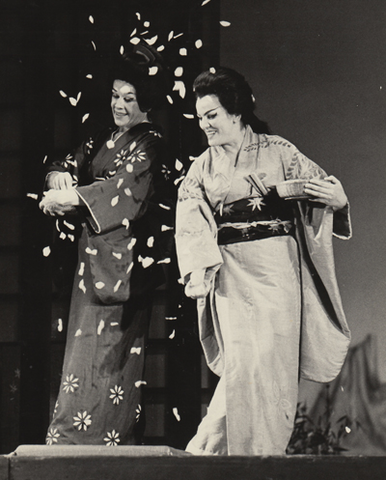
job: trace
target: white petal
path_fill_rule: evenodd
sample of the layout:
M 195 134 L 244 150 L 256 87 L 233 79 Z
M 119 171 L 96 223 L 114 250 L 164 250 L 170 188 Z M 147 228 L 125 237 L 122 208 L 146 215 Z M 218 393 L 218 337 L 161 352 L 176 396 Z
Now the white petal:
M 182 181 L 185 177 L 183 174 L 182 176 L 174 180 L 174 185 L 176 185 Z
M 65 220 L 63 221 L 64 225 L 65 225 L 71 230 L 75 230 L 75 226 L 74 225 L 70 223 Z
M 67 95 L 64 91 L 60 90 L 59 92 L 62 97 L 65 98 L 67 97 Z
M 158 67 L 157 66 L 153 66 L 149 68 L 149 75 L 151 76 L 156 75 L 158 71 Z
M 27 193 L 26 196 L 35 200 L 38 200 L 38 195 L 33 193 Z
M 125 217 L 122 221 L 122 225 L 126 227 L 126 229 L 128 229 L 130 224 L 129 220 L 126 218 Z
M 141 351 L 141 347 L 132 347 L 130 351 L 131 354 L 135 354 L 134 353 L 138 355 L 140 355 Z
M 130 188 L 125 188 L 124 190 L 125 196 L 126 194 L 129 198 L 130 197 L 132 196 L 132 192 L 131 192 Z
M 221 26 L 225 27 L 229 27 L 231 24 L 230 22 L 226 21 L 221 21 L 219 22 Z
M 113 289 L 114 292 L 117 292 L 122 282 L 122 280 L 118 280 Z
M 161 46 L 157 47 L 157 51 L 160 52 L 164 50 L 165 48 L 165 46 L 163 45 L 159 45 Z
M 48 246 L 47 246 L 43 248 L 43 254 L 46 258 L 47 257 L 49 256 L 51 252 L 51 248 Z
M 187 56 L 187 49 L 185 48 L 180 48 L 179 53 L 181 56 Z
M 147 268 L 154 263 L 154 259 L 150 257 L 146 257 L 142 260 L 142 264 L 143 268 Z
M 124 46 L 120 46 L 120 50 L 119 50 L 121 55 L 125 54 L 124 53 Z
M 128 173 L 132 173 L 134 168 L 132 164 L 127 164 L 126 167 L 126 169 Z
M 147 242 L 147 246 L 150 248 L 152 248 L 154 245 L 154 236 L 152 236 L 148 238 Z
M 182 420 L 181 419 L 179 414 L 178 411 L 177 407 L 174 407 L 173 410 L 172 409 L 174 415 L 177 420 L 178 421 Z
M 63 330 L 63 322 L 61 318 L 59 318 L 58 321 L 58 325 L 57 330 L 60 332 L 64 331 Z
M 171 41 L 172 40 L 174 35 L 174 31 L 171 31 L 168 36 L 168 41 Z
M 197 39 L 199 40 L 196 40 L 195 45 L 197 49 L 200 49 L 203 45 L 203 43 L 201 39 Z
M 90 23 L 94 24 L 94 19 L 92 15 L 90 15 L 89 18 Z
M 89 113 L 85 113 L 87 114 L 83 115 L 82 119 L 82 123 L 83 123 L 88 119 L 90 114 Z
M 101 335 L 103 328 L 104 330 L 105 324 L 104 320 L 100 320 L 97 331 L 98 336 L 99 335 Z
M 147 382 L 145 381 L 139 380 L 135 382 L 135 387 L 138 388 L 142 385 L 147 385 Z
M 77 104 L 77 100 L 75 98 L 71 97 L 69 97 L 69 101 L 72 106 L 76 106 Z
M 161 227 L 161 231 L 163 232 L 171 230 L 173 230 L 173 227 L 168 226 L 166 225 L 162 225 Z
M 183 114 L 184 117 L 188 119 L 194 119 L 194 115 L 192 114 Z
M 180 66 L 175 69 L 174 74 L 177 77 L 181 77 L 183 74 L 183 67 Z
M 173 332 L 169 335 L 169 339 L 171 339 L 175 338 L 175 333 L 176 333 L 174 329 Z
M 144 25 L 145 29 L 146 28 L 150 27 L 150 22 L 149 21 L 145 21 L 143 25 Z
M 105 283 L 101 281 L 97 282 L 96 281 L 95 287 L 100 290 L 101 288 L 102 290 L 105 286 Z
M 79 92 L 76 99 L 77 103 L 78 103 L 81 97 L 82 93 L 83 92 Z
M 159 264 L 169 264 L 171 263 L 171 259 L 170 258 L 167 258 L 160 260 L 156 263 Z
M 120 259 L 118 260 L 122 259 L 122 253 L 120 253 L 112 252 L 112 255 L 118 259 Z
M 171 207 L 168 206 L 163 204 L 159 203 L 159 206 L 164 209 L 169 211 L 170 209 L 171 211 Z
M 48 157 L 46 154 L 43 160 L 43 164 L 45 164 L 48 158 Z
M 177 80 L 179 81 L 175 81 L 173 89 L 173 91 L 178 91 L 181 97 L 181 98 L 185 98 L 186 94 L 186 89 L 185 85 L 183 81 Z
M 59 236 L 59 238 L 62 240 L 66 240 L 64 239 L 68 236 L 63 232 L 61 232 Z
M 87 254 L 94 255 L 94 256 L 97 255 L 98 251 L 97 249 L 91 249 L 88 247 L 86 247 L 85 251 Z
M 87 74 L 86 77 L 88 79 L 92 79 L 93 78 L 92 74 Z
M 204 0 L 201 5 L 202 6 L 203 6 L 210 2 L 212 0 Z
M 130 39 L 130 43 L 134 44 L 132 45 L 138 45 L 136 44 L 140 43 L 140 39 L 138 37 L 134 37 Z
M 119 322 L 114 322 L 116 321 L 112 322 L 109 324 L 112 326 L 118 326 L 119 324 Z
M 123 178 L 120 178 L 117 183 L 117 188 L 121 188 L 120 187 L 124 181 Z
M 137 19 L 140 21 L 141 19 L 141 17 L 140 13 L 136 12 Z
M 93 48 L 95 52 L 97 48 L 95 43 L 92 41 L 91 42 L 91 43 L 93 47 Z
M 68 237 L 71 242 L 74 242 L 75 240 L 75 236 L 71 234 L 68 234 Z
M 131 38 L 132 36 L 136 35 L 137 31 L 137 29 L 135 28 L 130 35 Z
M 173 100 L 170 95 L 167 95 L 167 99 L 170 104 L 173 104 L 174 103 Z
M 83 276 L 85 267 L 85 263 L 83 261 L 82 263 L 81 261 L 80 266 L 78 273 L 79 276 Z
M 81 335 L 82 334 L 82 330 L 80 329 L 78 329 L 75 334 L 75 337 L 77 337 Z
M 213 67 L 212 67 L 209 69 L 210 73 L 215 74 L 216 73 L 216 69 Z
M 132 238 L 129 243 L 127 247 L 128 250 L 131 250 L 134 246 L 135 245 L 137 240 L 136 238 Z
M 112 207 L 116 206 L 119 200 L 119 195 L 115 196 L 111 201 L 111 206 L 114 206 Z
M 176 39 L 184 35 L 184 33 L 179 33 L 181 34 L 174 35 L 174 39 Z
M 145 39 L 145 40 L 148 44 L 149 45 L 151 46 L 154 45 L 154 42 L 155 44 L 158 38 L 158 35 L 155 36 L 149 39 Z
M 176 158 L 175 164 L 175 168 L 177 171 L 181 171 L 183 167 L 183 166 L 182 162 L 177 159 Z
M 129 274 L 132 269 L 134 265 L 133 261 L 129 266 L 126 272 L 126 274 Z

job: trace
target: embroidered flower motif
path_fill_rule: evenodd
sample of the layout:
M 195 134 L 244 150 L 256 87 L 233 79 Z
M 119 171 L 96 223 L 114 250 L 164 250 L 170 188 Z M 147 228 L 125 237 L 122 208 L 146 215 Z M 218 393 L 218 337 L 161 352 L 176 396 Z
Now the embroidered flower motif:
M 163 163 L 161 171 L 164 176 L 165 180 L 168 180 L 171 173 L 171 172 Z
M 72 374 L 66 376 L 66 380 L 63 383 L 63 390 L 67 393 L 74 393 L 75 391 L 79 386 L 79 379 L 77 378 Z
M 119 405 L 120 401 L 122 401 L 124 392 L 121 386 L 116 385 L 114 388 L 110 389 L 111 394 L 112 393 L 109 398 L 113 400 L 113 404 L 118 405 Z
M 137 162 L 135 161 L 141 162 L 145 160 L 146 160 L 146 153 L 140 150 L 139 151 L 132 153 L 128 158 L 128 160 L 132 163 Z
M 155 136 L 160 137 L 158 138 L 162 138 L 162 136 L 158 131 L 152 130 L 150 131 L 149 132 L 149 133 L 154 135 Z
M 261 207 L 265 205 L 263 197 L 254 197 L 249 200 L 249 202 L 248 206 L 250 206 L 252 207 L 252 211 L 256 210 L 254 209 L 256 208 L 261 211 Z
M 73 426 L 77 428 L 80 432 L 82 429 L 87 432 L 88 427 L 92 424 L 91 415 L 86 412 L 88 411 L 83 411 L 85 412 L 78 412 L 77 415 L 72 418 L 76 421 L 74 421 Z
M 127 150 L 121 150 L 121 151 L 119 154 L 118 152 L 114 161 L 114 163 L 118 166 L 120 165 L 126 160 Z
M 50 428 L 49 432 L 47 433 L 46 440 L 46 444 L 48 445 L 52 445 L 53 443 L 57 443 L 60 436 L 59 432 L 58 432 L 57 428 Z
M 269 225 L 269 230 L 272 230 L 274 232 L 278 232 L 280 229 L 281 223 L 277 222 L 279 223 L 273 223 Z
M 230 205 L 223 206 L 222 213 L 224 215 L 230 215 L 233 211 L 233 205 L 229 204 Z
M 138 404 L 136 411 L 136 422 L 138 422 L 140 418 L 142 408 L 140 404 Z
M 93 149 L 94 145 L 94 141 L 91 137 L 86 144 L 87 150 L 87 154 L 90 154 L 92 149 Z
M 107 432 L 107 436 L 104 439 L 105 443 L 106 441 L 106 446 L 117 446 L 120 441 L 119 437 L 119 433 L 114 430 L 111 431 L 113 432 Z

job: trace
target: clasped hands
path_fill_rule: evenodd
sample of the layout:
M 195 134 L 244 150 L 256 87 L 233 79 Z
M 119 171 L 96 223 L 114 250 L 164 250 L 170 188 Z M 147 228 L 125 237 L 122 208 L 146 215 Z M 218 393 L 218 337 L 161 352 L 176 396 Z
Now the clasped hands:
M 311 195 L 314 197 L 310 201 L 324 204 L 333 208 L 334 211 L 339 210 L 345 207 L 348 201 L 341 182 L 335 177 L 331 175 L 322 179 L 315 178 L 311 179 L 305 184 L 304 191 L 307 195 Z
M 73 180 L 71 176 L 68 172 L 54 172 L 47 177 L 47 186 L 49 190 L 44 192 L 43 198 L 39 204 L 39 208 L 47 215 L 54 216 L 58 215 L 61 216 L 75 211 L 75 207 L 80 204 L 79 198 L 73 186 Z

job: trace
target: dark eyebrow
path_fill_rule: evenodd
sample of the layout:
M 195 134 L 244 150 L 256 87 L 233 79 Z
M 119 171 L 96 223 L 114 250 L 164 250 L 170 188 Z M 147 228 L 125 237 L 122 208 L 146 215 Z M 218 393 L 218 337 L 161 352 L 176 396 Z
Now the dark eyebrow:
M 131 91 L 127 92 L 123 94 L 125 96 L 130 95 L 135 96 L 135 93 Z M 119 91 L 113 87 L 112 90 L 113 93 L 119 93 Z
M 217 107 L 216 107 L 212 109 L 211 109 L 204 113 L 204 116 L 207 115 L 212 112 L 218 109 L 219 108 L 221 107 L 219 106 Z M 196 117 L 201 118 L 199 114 L 196 115 L 198 116 Z

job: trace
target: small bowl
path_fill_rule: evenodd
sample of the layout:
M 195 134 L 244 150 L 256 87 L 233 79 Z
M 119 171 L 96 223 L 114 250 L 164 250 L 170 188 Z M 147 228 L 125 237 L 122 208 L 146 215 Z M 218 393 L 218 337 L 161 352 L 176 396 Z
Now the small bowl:
M 302 179 L 297 179 L 293 180 L 290 180 L 282 182 L 276 185 L 277 192 L 279 196 L 284 199 L 292 199 L 290 200 L 299 199 L 304 199 L 311 198 L 311 196 L 304 193 L 304 187 L 308 182 L 308 180 Z

